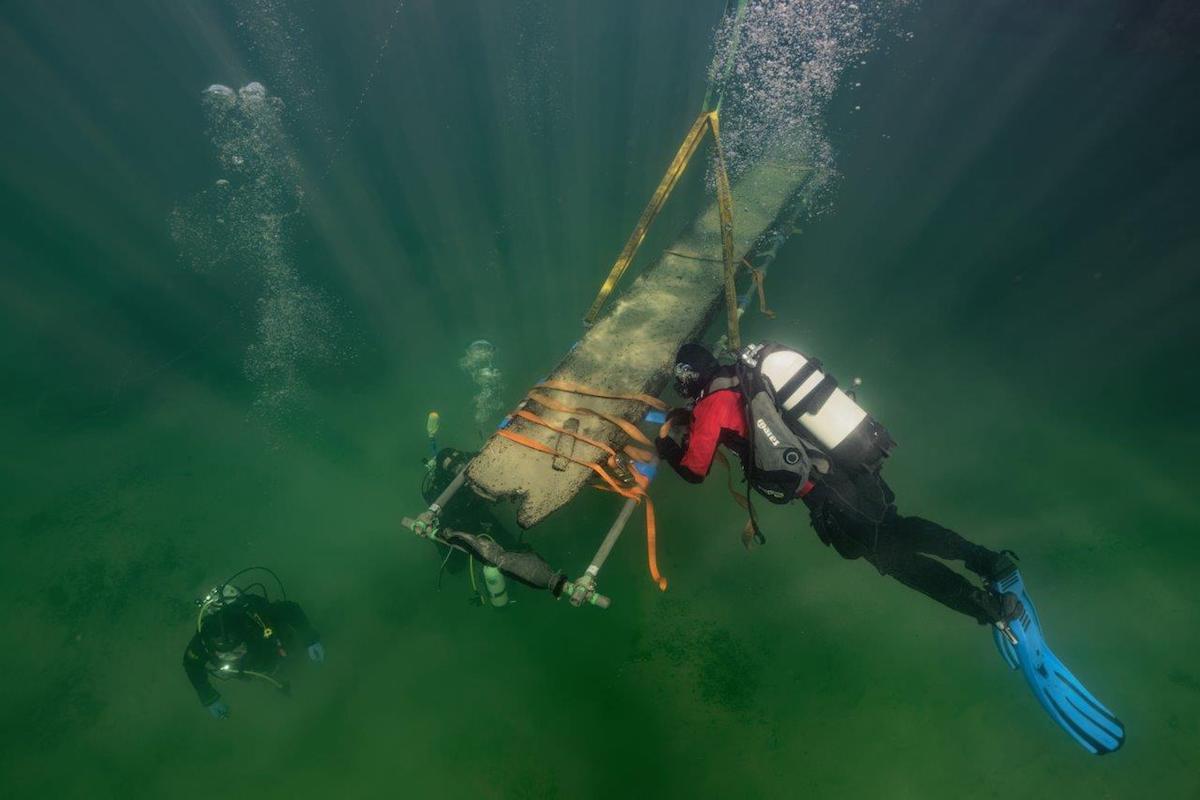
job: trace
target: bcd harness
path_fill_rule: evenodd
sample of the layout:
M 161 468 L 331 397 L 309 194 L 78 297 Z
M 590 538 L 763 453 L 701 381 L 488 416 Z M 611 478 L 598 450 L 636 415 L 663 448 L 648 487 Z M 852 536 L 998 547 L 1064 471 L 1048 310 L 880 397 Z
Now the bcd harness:
M 743 463 L 747 485 L 774 504 L 787 504 L 813 489 L 812 472 L 827 473 L 833 464 L 846 470 L 876 472 L 894 444 L 888 432 L 838 388 L 836 378 L 822 371 L 821 362 L 778 344 L 751 344 L 741 352 L 731 372 L 727 370 L 710 382 L 702 396 L 723 390 L 737 389 L 743 397 L 747 435 L 747 452 Z M 742 540 L 749 547 L 752 541 L 765 542 L 747 491 L 744 497 L 732 491 L 732 481 L 729 486 L 738 504 L 747 510 L 749 517 Z

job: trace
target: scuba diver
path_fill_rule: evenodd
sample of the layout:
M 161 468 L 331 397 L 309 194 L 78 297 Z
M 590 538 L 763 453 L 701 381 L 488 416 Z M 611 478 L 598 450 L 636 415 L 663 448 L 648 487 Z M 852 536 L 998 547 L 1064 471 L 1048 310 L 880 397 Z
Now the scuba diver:
M 309 659 L 317 664 L 325 661 L 325 651 L 319 636 L 298 604 L 288 600 L 282 583 L 274 572 L 264 567 L 250 567 L 236 573 L 199 600 L 196 628 L 183 656 L 183 667 L 203 706 L 218 720 L 229 717 L 229 708 L 211 684 L 210 678 L 221 680 L 239 679 L 244 680 L 261 679 L 287 694 L 291 685 L 279 673 L 297 646 L 305 648 Z M 282 600 L 271 601 L 262 582 L 256 582 L 244 588 L 234 585 L 235 579 L 252 570 L 260 570 L 271 575 L 279 587 Z
M 469 566 L 473 593 L 470 599 L 475 604 L 502 608 L 510 602 L 503 570 L 493 563 L 489 563 L 477 549 L 480 545 L 493 554 L 504 553 L 508 559 L 520 562 L 525 555 L 541 563 L 529 546 L 512 534 L 493 514 L 492 503 L 474 491 L 458 491 L 439 512 L 439 523 L 444 530 L 459 532 L 462 545 L 469 539 L 473 546 L 453 546 L 435 538 L 441 563 L 438 579 L 439 588 L 444 571 L 456 576 Z M 444 447 L 431 459 L 426 462 L 427 471 L 421 486 L 422 497 L 427 504 L 433 503 L 477 454 Z M 476 584 L 472 559 L 481 560 L 483 591 Z
M 491 503 L 474 491 L 457 492 L 440 513 L 441 523 L 443 527 L 492 538 L 507 551 L 517 551 L 525 549 L 519 540 L 494 515 Z M 477 454 L 461 451 L 454 448 L 442 448 L 432 460 L 426 463 L 427 471 L 422 481 L 421 494 L 427 504 L 433 503 L 437 498 Z M 465 553 L 450 548 L 443 559 L 443 570 L 452 574 L 459 574 L 467 566 L 468 558 Z
M 459 476 L 477 454 L 446 448 L 437 452 L 436 457 L 426 462 L 427 470 L 421 489 L 423 498 L 431 507 L 415 520 L 405 519 L 402 524 L 421 536 L 435 541 L 440 558 L 442 548 L 446 550 L 439 573 L 439 587 L 442 571 L 457 573 L 469 565 L 473 591 L 471 602 L 499 609 L 510 604 L 505 575 L 535 589 L 549 590 L 556 598 L 561 594 L 567 582 L 565 574 L 551 568 L 530 546 L 511 534 L 492 512 L 492 502 L 469 488 L 455 492 L 444 507 L 436 506 L 437 499 Z M 481 564 L 483 591 L 476 585 L 473 561 Z
M 1117 750 L 1125 740 L 1122 723 L 1080 684 L 1045 645 L 1038 618 L 1010 551 L 989 550 L 930 520 L 898 513 L 893 492 L 880 475 L 882 463 L 895 444 L 885 429 L 856 404 L 853 393 L 843 392 L 819 361 L 777 344 L 754 344 L 743 349 L 734 365 L 724 365 L 703 345 L 688 342 L 678 350 L 673 369 L 674 387 L 689 406 L 671 411 L 656 443 L 658 453 L 686 482 L 703 482 L 721 444 L 739 455 L 749 487 L 775 504 L 786 504 L 800 498 L 809 510 L 811 523 L 821 541 L 847 559 L 864 558 L 881 573 L 982 624 L 992 624 L 995 643 L 1009 666 L 1020 670 L 1049 715 L 1087 750 L 1098 755 Z M 762 539 L 747 490 L 744 504 L 750 515 L 745 542 Z M 982 580 L 982 588 L 936 559 L 958 561 Z
M 1020 602 L 1014 594 L 1000 595 L 974 585 L 963 576 L 929 556 L 964 562 L 967 569 L 989 582 L 1013 568 L 1006 553 L 992 551 L 926 519 L 898 514 L 893 492 L 880 475 L 880 462 L 893 444 L 884 430 L 876 425 L 874 446 L 866 452 L 874 456 L 873 463 L 848 464 L 825 453 L 815 442 L 801 437 L 795 465 L 808 474 L 788 499 L 799 497 L 809 509 L 811 522 L 821 540 L 847 559 L 864 558 L 880 572 L 983 624 L 1005 622 L 1020 614 Z M 748 436 L 747 399 L 743 393 L 737 365 L 722 366 L 710 351 L 698 344 L 686 344 L 679 350 L 674 369 L 675 389 L 693 404 L 686 436 L 660 436 L 657 445 L 660 456 L 685 480 L 697 484 L 705 479 L 720 444 L 738 454 L 754 487 L 774 502 L 780 498 L 762 491 L 769 476 L 758 476 L 750 457 L 752 442 Z M 797 387 L 817 376 L 816 370 L 801 375 Z M 687 418 L 677 411 L 671 414 L 674 421 Z M 769 428 L 778 439 L 777 425 Z

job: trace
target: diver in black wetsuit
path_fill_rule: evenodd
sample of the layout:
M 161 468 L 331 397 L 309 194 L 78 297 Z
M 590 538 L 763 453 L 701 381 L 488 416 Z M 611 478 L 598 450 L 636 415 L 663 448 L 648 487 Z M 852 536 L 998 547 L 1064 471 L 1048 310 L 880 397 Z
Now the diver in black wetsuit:
M 528 549 L 495 516 L 490 502 L 472 490 L 461 490 L 454 495 L 440 513 L 440 525 L 444 528 L 489 537 L 507 551 L 516 552 Z M 422 496 L 427 504 L 432 504 L 443 491 L 477 454 L 464 452 L 453 448 L 442 448 L 429 466 L 421 488 Z M 443 555 L 440 546 L 438 553 L 444 560 L 444 570 L 452 574 L 458 574 L 466 568 L 468 562 L 467 553 L 452 549 Z
M 319 663 L 325 661 L 325 651 L 319 636 L 298 604 L 287 600 L 271 601 L 265 597 L 239 589 L 226 582 L 201 602 L 200 624 L 184 652 L 183 667 L 201 702 L 214 718 L 223 719 L 229 716 L 229 707 L 213 687 L 210 679 L 262 679 L 285 693 L 290 689 L 280 670 L 296 649 L 304 647 L 310 660 Z
M 783 501 L 800 497 L 809 509 L 811 523 L 821 540 L 847 559 L 865 558 L 881 573 L 983 624 L 1009 620 L 1020 614 L 1020 604 L 1014 594 L 998 594 L 978 586 L 936 559 L 958 560 L 988 583 L 1016 569 L 1007 555 L 968 541 L 958 534 L 924 518 L 898 514 L 894 494 L 880 474 L 878 465 L 853 469 L 838 466 L 833 459 L 810 442 L 803 442 L 806 463 L 812 464 L 805 482 Z M 719 445 L 726 445 L 740 457 L 748 476 L 752 475 L 748 461 L 750 428 L 746 400 L 734 367 L 722 367 L 710 351 L 697 344 L 685 344 L 678 353 L 674 369 L 676 391 L 692 403 L 690 410 L 677 409 L 671 418 L 687 424 L 687 433 L 660 436 L 656 443 L 659 454 L 684 479 L 695 484 L 705 479 Z
M 931 556 L 952 561 L 962 561 L 966 568 L 988 582 L 1012 569 L 1012 563 L 1006 555 L 971 542 L 955 532 L 924 518 L 898 514 L 894 493 L 878 473 L 849 473 L 830 464 L 826 473 L 815 472 L 812 489 L 801 498 L 809 509 L 811 523 L 822 542 L 832 547 L 844 558 L 853 560 L 861 557 L 873 565 L 879 572 L 983 624 L 1010 619 L 1017 613 L 1013 595 L 999 596 L 976 585 Z

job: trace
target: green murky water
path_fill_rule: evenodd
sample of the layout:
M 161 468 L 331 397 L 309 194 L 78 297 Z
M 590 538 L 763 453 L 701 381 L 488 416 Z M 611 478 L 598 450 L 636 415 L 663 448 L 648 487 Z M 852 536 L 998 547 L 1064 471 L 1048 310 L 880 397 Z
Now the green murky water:
M 1019 677 L 1003 667 L 985 631 L 820 545 L 800 508 L 762 509 L 769 545 L 748 555 L 737 542 L 742 518 L 718 484 L 692 488 L 667 475 L 655 484 L 666 595 L 648 580 L 637 524 L 601 576 L 613 608 L 576 610 L 518 587 L 503 613 L 470 605 L 466 576 L 437 577 L 437 556 L 397 525 L 418 509 L 427 411 L 441 412 L 443 445 L 478 446 L 474 384 L 457 363 L 475 338 L 497 345 L 501 402 L 511 405 L 580 336 L 579 318 L 702 100 L 722 3 L 380 2 L 344 5 L 263 0 L 243 3 L 7 4 L 0 10 L 0 347 L 3 463 L 0 772 L 9 797 L 376 796 L 443 797 L 1196 797 L 1200 710 L 1196 389 L 1200 269 L 1196 14 L 1185 3 L 1092 2 L 1054 11 L 1037 4 L 935 2 L 889 10 L 869 37 L 853 40 L 850 4 L 774 3 L 799 36 L 746 41 L 747 57 L 837 66 L 832 94 L 804 111 L 841 175 L 820 213 L 783 247 L 767 282 L 776 320 L 747 315 L 746 337 L 779 339 L 820 355 L 838 375 L 864 377 L 860 398 L 901 442 L 887 469 L 902 510 L 934 518 L 989 546 L 1015 548 L 1056 651 L 1128 725 L 1127 746 L 1102 760 L 1087 756 L 1047 719 Z M 290 699 L 253 684 L 222 687 L 233 716 L 218 723 L 200 707 L 179 666 L 200 595 L 229 572 L 256 562 L 276 568 L 323 634 L 329 661 L 296 669 Z M 582 570 L 616 506 L 593 492 L 528 536 L 552 564 Z M 821 21 L 846 63 L 769 50 L 809 41 Z M 659 223 L 669 233 L 698 209 L 703 183 L 693 178 Z M 767 128 L 801 108 L 768 93 L 752 98 Z M 754 125 L 745 126 L 741 152 L 752 160 Z

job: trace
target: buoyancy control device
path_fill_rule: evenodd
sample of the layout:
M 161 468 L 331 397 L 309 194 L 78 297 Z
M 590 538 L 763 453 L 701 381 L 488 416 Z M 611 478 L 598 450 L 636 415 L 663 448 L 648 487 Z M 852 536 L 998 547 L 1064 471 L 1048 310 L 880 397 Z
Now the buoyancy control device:
M 783 420 L 768 387 L 752 372 L 739 363 L 733 373 L 718 376 L 708 386 L 706 394 L 725 389 L 735 389 L 741 392 L 745 401 L 748 447 L 744 462 L 747 481 L 750 486 L 773 503 L 786 504 L 795 499 L 807 480 L 811 466 L 805 445 Z

